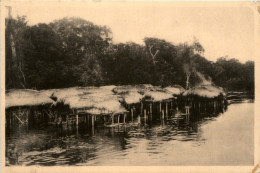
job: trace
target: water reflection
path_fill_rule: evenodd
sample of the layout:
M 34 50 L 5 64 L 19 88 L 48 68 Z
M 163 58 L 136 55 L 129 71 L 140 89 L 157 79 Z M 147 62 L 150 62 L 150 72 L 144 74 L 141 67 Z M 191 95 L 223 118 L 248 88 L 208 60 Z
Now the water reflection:
M 253 164 L 253 127 L 249 126 L 253 123 L 254 111 L 253 113 L 254 103 L 231 104 L 226 112 L 218 114 L 203 114 L 199 116 L 191 115 L 190 120 L 184 119 L 179 121 L 168 119 L 170 120 L 142 119 L 142 124 L 130 123 L 110 128 L 101 126 L 94 129 L 88 128 L 85 124 L 78 127 L 58 128 L 50 126 L 32 130 L 28 130 L 25 126 L 20 126 L 15 130 L 9 130 L 6 137 L 7 147 L 11 144 L 16 144 L 16 149 L 19 157 L 18 162 L 19 165 L 39 165 L 43 166 L 64 165 L 242 165 L 246 165 Z M 6 163 L 9 164 L 8 158 Z

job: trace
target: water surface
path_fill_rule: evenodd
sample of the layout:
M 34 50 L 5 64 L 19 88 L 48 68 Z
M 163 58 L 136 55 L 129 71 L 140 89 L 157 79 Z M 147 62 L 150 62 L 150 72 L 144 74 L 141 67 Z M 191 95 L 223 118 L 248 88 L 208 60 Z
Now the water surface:
M 112 128 L 98 127 L 93 131 L 82 124 L 79 128 L 70 128 L 40 127 L 36 130 L 28 130 L 23 125 L 13 131 L 8 131 L 6 138 L 7 146 L 11 143 L 15 143 L 19 154 L 19 165 L 39 165 L 43 166 L 62 165 L 134 165 L 217 165 L 253 165 L 254 157 L 254 103 L 237 103 L 229 105 L 227 111 L 216 116 L 212 115 L 203 116 L 194 121 L 184 121 L 177 124 L 170 121 L 165 121 L 149 122 L 145 125 L 129 125 Z

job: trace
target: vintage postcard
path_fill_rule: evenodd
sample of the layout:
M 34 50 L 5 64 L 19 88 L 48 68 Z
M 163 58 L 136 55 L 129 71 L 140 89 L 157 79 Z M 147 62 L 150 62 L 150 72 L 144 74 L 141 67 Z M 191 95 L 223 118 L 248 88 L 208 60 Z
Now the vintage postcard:
M 226 2 L 124 1 L 103 2 L 87 1 L 34 2 L 30 1 L 2 1 L 1 6 L 1 169 L 2 173 L 79 172 L 239 172 L 252 173 L 259 172 L 259 108 L 258 81 L 260 56 L 259 51 L 259 26 L 260 4 L 255 2 Z

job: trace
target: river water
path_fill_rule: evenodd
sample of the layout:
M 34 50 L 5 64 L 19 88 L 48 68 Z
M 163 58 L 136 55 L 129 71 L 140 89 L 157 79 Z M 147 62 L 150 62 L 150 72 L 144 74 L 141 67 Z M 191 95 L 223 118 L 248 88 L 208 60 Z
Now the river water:
M 135 124 L 111 128 L 99 127 L 93 131 L 88 129 L 84 125 L 77 128 L 69 128 L 41 127 L 36 130 L 28 130 L 23 125 L 12 131 L 7 131 L 6 140 L 6 146 L 12 143 L 16 145 L 17 150 L 19 157 L 18 165 L 39 165 L 43 166 L 66 165 L 116 165 L 114 166 L 129 165 L 135 166 L 140 165 L 160 165 L 178 166 L 189 165 L 244 165 L 253 165 L 254 157 L 254 103 L 250 102 L 230 104 L 226 112 L 216 115 L 201 116 L 198 120 L 181 122 L 178 124 L 168 121 L 160 121 L 138 125 Z

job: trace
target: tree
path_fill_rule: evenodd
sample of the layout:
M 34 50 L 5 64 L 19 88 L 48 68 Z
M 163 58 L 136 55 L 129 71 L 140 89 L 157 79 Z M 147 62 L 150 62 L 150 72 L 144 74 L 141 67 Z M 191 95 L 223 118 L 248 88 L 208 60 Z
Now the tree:
M 75 83 L 82 85 L 89 85 L 87 84 L 95 85 L 99 85 L 103 83 L 102 70 L 100 66 L 101 62 L 100 62 L 103 57 L 108 46 L 109 46 L 112 39 L 111 36 L 111 32 L 109 28 L 105 26 L 99 26 L 95 25 L 91 22 L 78 18 L 62 18 L 64 19 L 54 21 L 50 25 L 53 29 L 59 36 L 61 40 L 62 44 L 62 48 L 66 57 L 65 63 L 67 66 L 71 66 L 70 71 L 72 81 L 68 82 L 72 85 L 75 85 Z
M 110 84 L 117 85 L 123 85 L 148 84 L 166 86 L 177 84 L 184 86 L 188 89 L 193 86 L 200 84 L 204 81 L 210 81 L 229 90 L 245 90 L 254 94 L 254 61 L 249 61 L 245 63 L 241 63 L 236 59 L 231 59 L 227 57 L 221 57 L 215 63 L 208 60 L 203 56 L 204 49 L 196 38 L 192 44 L 183 43 L 176 45 L 163 39 L 147 37 L 144 40 L 145 45 L 140 45 L 132 42 L 113 44 L 111 31 L 108 27 L 95 25 L 91 22 L 78 18 L 64 18 L 53 22 L 49 24 L 39 24 L 32 26 L 27 26 L 27 22 L 25 17 L 18 17 L 17 19 L 7 18 L 6 23 L 6 86 L 8 89 L 13 88 L 31 88 L 38 89 L 61 88 L 75 86 L 97 86 Z
M 194 40 L 193 44 L 189 45 L 187 43 L 181 44 L 180 43 L 177 47 L 178 52 L 177 55 L 182 64 L 183 70 L 184 73 L 186 77 L 185 84 L 186 89 L 189 89 L 191 86 L 191 79 L 193 79 L 193 85 L 200 82 L 202 80 L 199 75 L 196 74 L 199 65 L 199 61 L 195 61 L 201 58 L 201 55 L 204 51 L 204 49 L 198 41 L 199 40 Z
M 56 88 L 61 87 L 62 83 L 66 85 L 66 79 L 67 77 L 65 71 L 64 57 L 64 53 L 61 46 L 61 42 L 60 38 L 52 29 L 49 25 L 45 24 L 38 24 L 27 29 L 24 33 L 24 37 L 27 41 L 27 43 L 24 47 L 25 72 L 29 82 L 27 87 L 31 88 L 43 89 L 48 88 Z
M 26 18 L 25 16 L 18 16 L 17 19 L 13 19 L 9 13 L 9 17 L 5 20 L 6 25 L 5 28 L 5 40 L 6 44 L 5 48 L 6 56 L 6 87 L 7 89 L 12 88 L 26 88 L 26 78 L 24 72 L 23 50 L 23 46 L 26 44 L 26 40 L 23 37 L 23 32 L 28 28 Z
M 158 85 L 164 85 L 162 86 L 172 85 L 178 83 L 178 75 L 180 62 L 177 58 L 177 50 L 175 46 L 173 44 L 162 39 L 155 38 L 151 38 L 146 37 L 144 40 L 145 46 L 149 56 L 150 56 L 154 67 L 154 72 L 152 72 L 154 75 L 153 79 L 153 84 Z

